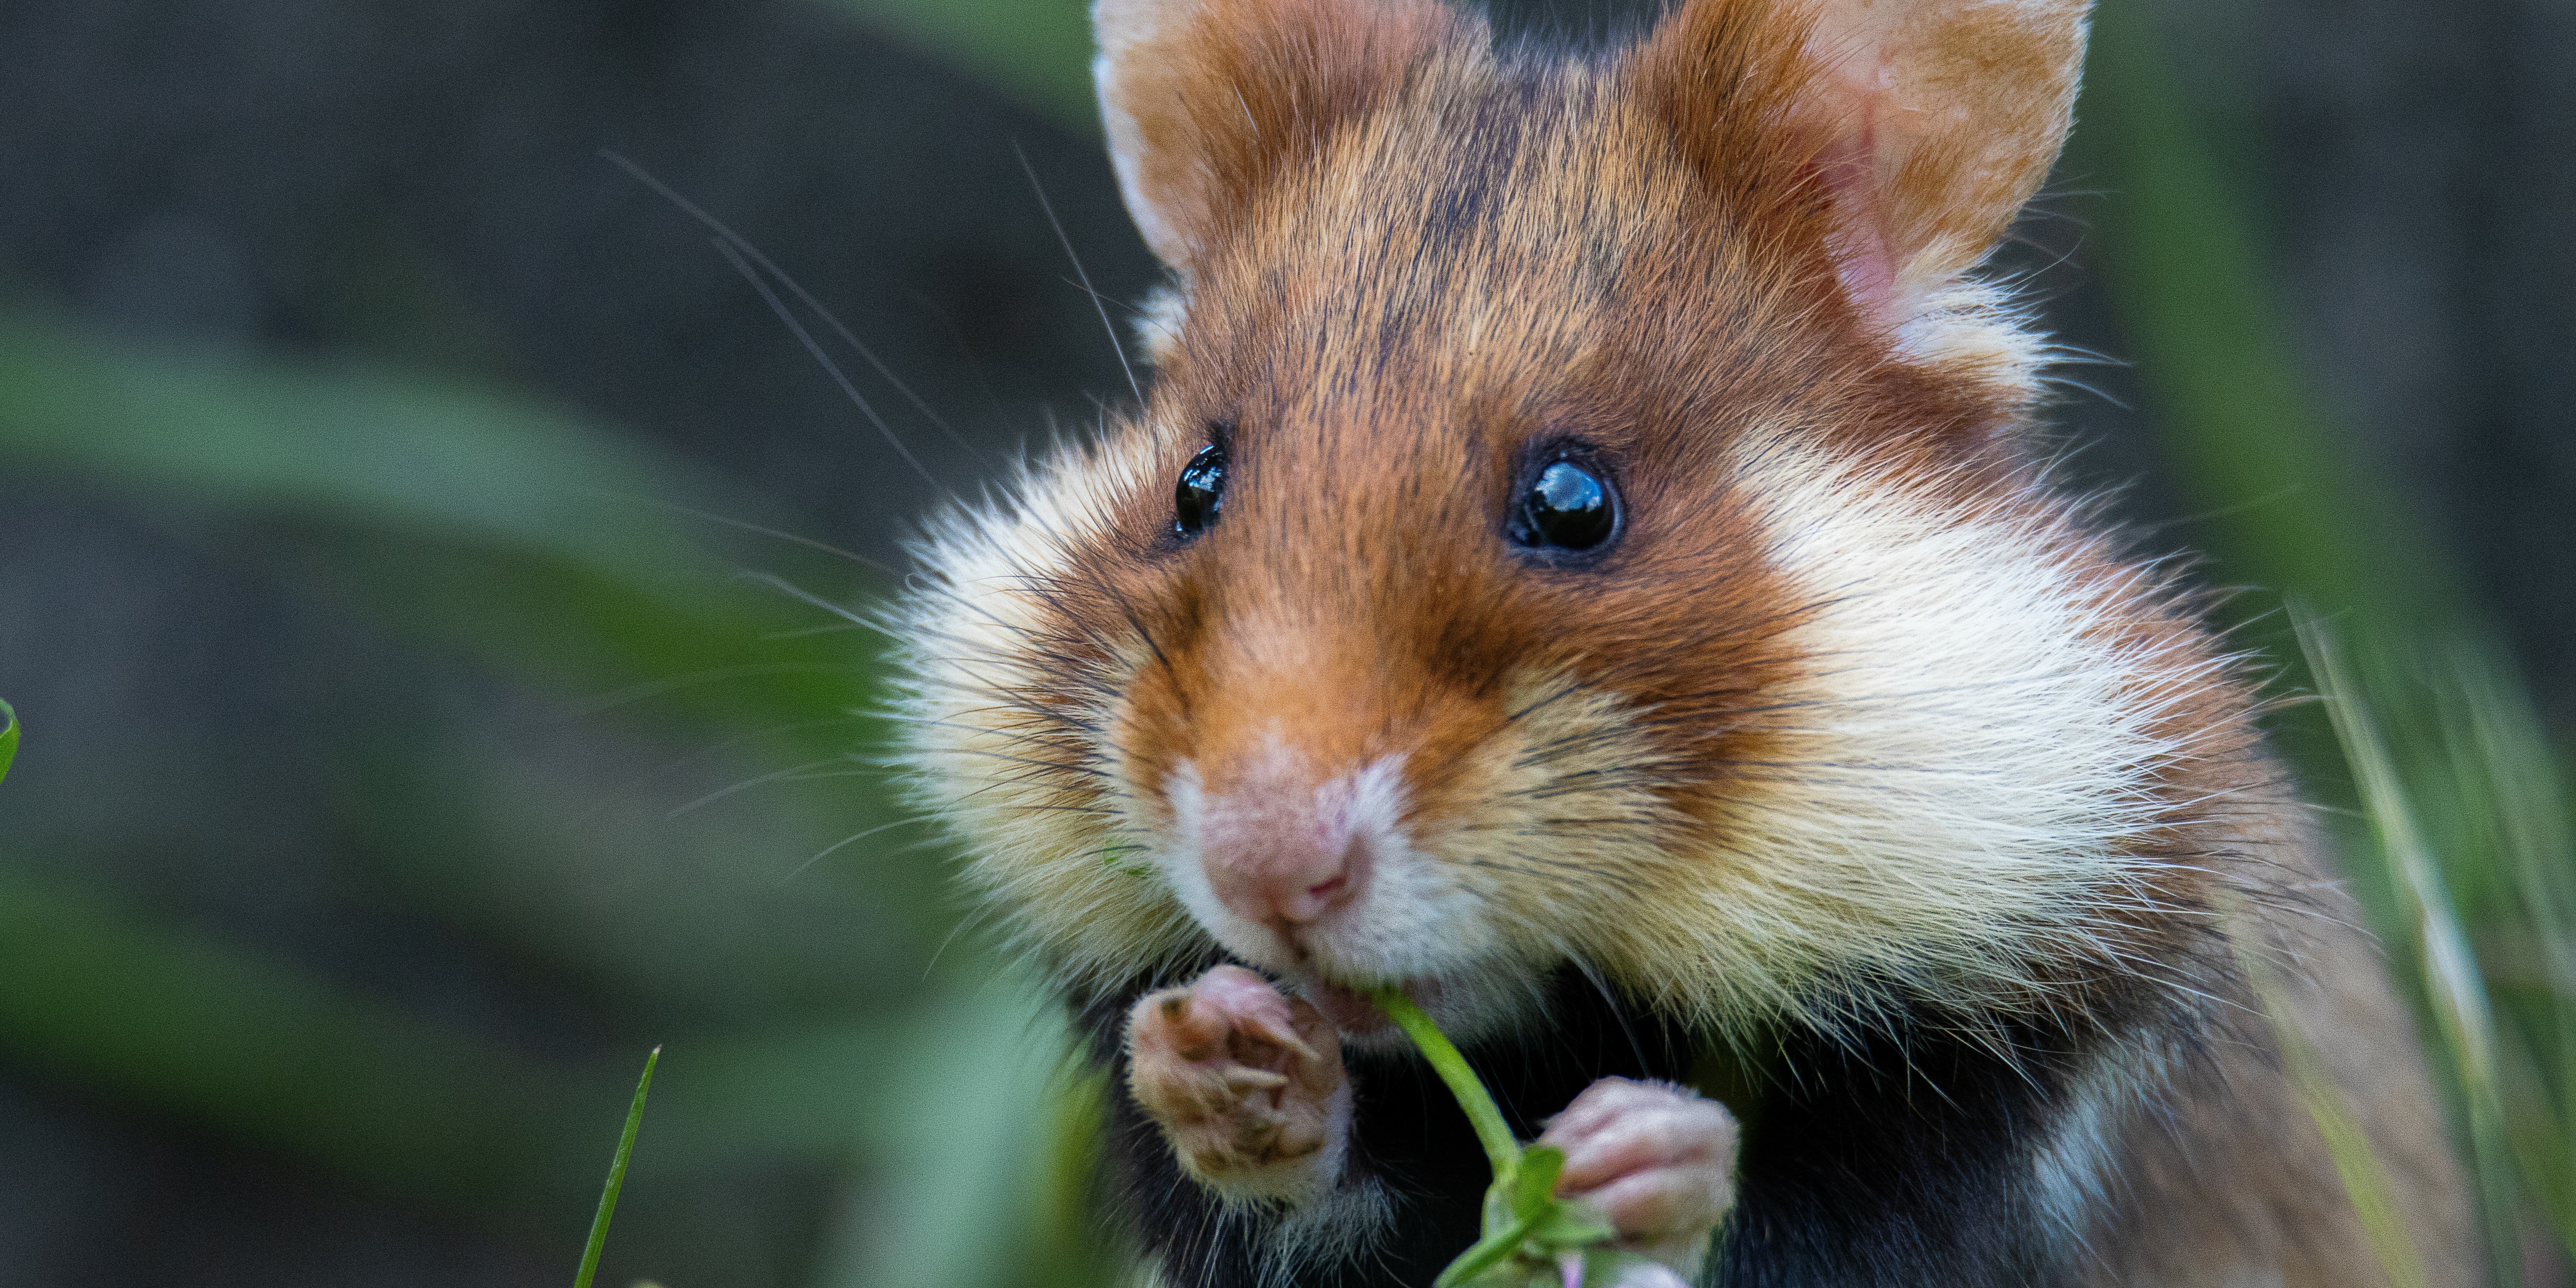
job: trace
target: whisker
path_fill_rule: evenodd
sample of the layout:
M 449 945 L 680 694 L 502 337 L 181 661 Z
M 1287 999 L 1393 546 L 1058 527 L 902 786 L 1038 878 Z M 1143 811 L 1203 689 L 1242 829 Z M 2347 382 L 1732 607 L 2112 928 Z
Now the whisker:
M 959 357 L 973 380 L 989 411 L 998 420 L 1007 414 L 1007 409 L 993 387 L 982 362 L 976 355 L 964 332 L 947 311 L 925 292 L 907 292 L 909 298 L 932 316 L 955 346 Z
M 852 627 L 874 631 L 897 643 L 904 642 L 884 625 L 870 620 L 803 589 L 775 574 L 753 571 L 738 574 L 741 578 L 764 585 L 843 619 Z
M 648 498 L 652 504 L 683 515 L 777 540 L 799 545 L 841 558 L 880 573 L 890 578 L 901 578 L 901 573 L 890 565 L 822 541 L 754 523 L 662 500 Z
M 709 793 L 672 810 L 665 815 L 666 820 L 675 818 L 742 791 L 768 784 L 793 781 L 812 781 L 840 777 L 853 777 L 878 774 L 883 771 L 870 767 L 856 767 L 824 773 L 825 767 L 850 763 L 850 757 L 842 755 L 771 772 Z
M 1083 290 L 1090 295 L 1133 393 L 1140 405 L 1144 402 L 1141 386 L 1127 355 L 1124 344 L 1083 267 L 1024 149 L 1015 139 L 1013 149 L 1057 238 L 1071 261 Z
M 934 489 L 940 488 L 939 482 L 903 444 L 891 427 L 865 398 L 769 285 L 729 242 L 717 237 L 712 243 L 755 290 L 854 404 L 878 430 L 892 448 Z
M 1561 939 L 1555 943 L 1559 950 L 1601 997 L 1632 1049 L 1642 1073 L 1651 1073 L 1654 1067 L 1647 1057 L 1644 1047 L 1629 1019 L 1626 1008 L 1614 996 L 1603 978 L 1587 959 L 1573 952 Z
M 758 637 L 765 642 L 787 641 L 829 634 L 866 629 L 850 623 L 832 623 L 804 628 L 767 632 Z
M 893 821 L 861 831 L 834 843 L 820 851 L 780 878 L 780 884 L 785 885 L 830 855 L 849 845 L 899 827 L 923 824 L 933 820 L 930 815 L 918 815 Z
M 745 238 L 616 151 L 603 148 L 601 155 L 738 249 L 742 255 L 785 286 L 788 291 L 832 328 L 841 339 L 909 402 L 915 410 L 961 448 L 990 461 L 990 455 L 962 436 L 847 327 L 837 315 Z
M 847 669 L 831 663 L 750 663 L 711 669 L 636 684 L 593 699 L 576 710 L 585 715 L 597 715 L 621 706 L 690 687 L 750 676 L 806 672 L 825 672 Z
M 870 718 L 865 713 L 851 712 L 836 716 L 784 723 L 726 738 L 670 761 L 643 775 L 647 779 L 663 776 L 746 743 L 790 733 L 858 722 Z

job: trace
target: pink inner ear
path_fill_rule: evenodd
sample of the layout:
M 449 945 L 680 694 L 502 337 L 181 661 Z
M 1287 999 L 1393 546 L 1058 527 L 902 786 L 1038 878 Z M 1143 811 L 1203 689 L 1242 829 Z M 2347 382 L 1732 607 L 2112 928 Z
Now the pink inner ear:
M 1897 266 L 1877 177 L 1877 95 L 1854 95 L 1831 143 L 1818 150 L 1813 163 L 1831 195 L 1835 230 L 1829 241 L 1838 277 L 1854 307 L 1871 326 L 1889 330 L 1902 321 L 1897 283 Z
M 1827 4 L 1819 8 L 1806 52 L 1822 66 L 1806 107 L 1807 127 L 1824 140 L 1812 159 L 1830 195 L 1836 229 L 1829 242 L 1846 295 L 1868 325 L 1889 330 L 1902 321 L 1898 290 L 1899 254 L 1881 181 L 1887 159 L 1883 152 L 1899 141 L 1891 136 L 1886 113 L 1903 110 L 1891 102 L 1897 75 L 1889 57 L 1887 24 L 1897 19 L 1896 5 L 1878 6 Z

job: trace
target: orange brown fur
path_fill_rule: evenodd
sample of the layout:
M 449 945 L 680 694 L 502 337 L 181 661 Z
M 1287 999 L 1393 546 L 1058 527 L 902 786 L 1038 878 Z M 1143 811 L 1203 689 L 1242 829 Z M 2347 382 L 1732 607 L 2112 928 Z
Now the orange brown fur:
M 1498 58 L 1480 24 L 1429 0 L 1103 0 L 1104 92 L 1131 202 L 1189 294 L 1147 405 L 1099 444 L 1067 451 L 1022 484 L 1018 509 L 952 515 L 923 548 L 933 585 L 908 606 L 923 788 L 976 846 L 975 877 L 1031 948 L 1084 996 L 1159 978 L 1233 944 L 1187 901 L 1177 784 L 1220 801 L 1289 772 L 1327 779 L 1400 764 L 1407 852 L 1491 941 L 1449 968 L 1486 977 L 1572 960 L 1715 1045 L 1753 1050 L 1788 1028 L 1860 1036 L 1925 1015 L 2014 1061 L 2030 1032 L 2063 1033 L 2069 1104 L 2032 1191 L 2088 1282 L 2337 1284 L 2373 1278 L 2327 1158 L 2248 1020 L 2229 936 L 2301 963 L 2319 1023 L 2367 1026 L 2340 1050 L 2445 1283 L 2467 1281 L 2456 1187 L 2404 1024 L 2339 898 L 2319 893 L 2315 846 L 2260 744 L 2252 688 L 2160 566 L 2140 562 L 2048 483 L 2029 443 L 2037 345 L 1967 271 L 2045 175 L 2070 113 L 2083 7 L 2043 0 L 1894 4 L 1694 0 L 1624 55 L 1558 62 Z M 1498 520 L 1531 443 L 1563 440 L 1611 461 L 1629 527 L 1598 564 L 1537 566 L 1498 539 Z M 1172 478 L 1213 434 L 1233 445 L 1223 521 L 1187 545 L 1170 537 Z M 1440 945 L 1319 946 L 1308 966 L 1356 984 L 1403 976 Z M 2027 646 L 2028 673 L 1985 675 L 1977 665 Z

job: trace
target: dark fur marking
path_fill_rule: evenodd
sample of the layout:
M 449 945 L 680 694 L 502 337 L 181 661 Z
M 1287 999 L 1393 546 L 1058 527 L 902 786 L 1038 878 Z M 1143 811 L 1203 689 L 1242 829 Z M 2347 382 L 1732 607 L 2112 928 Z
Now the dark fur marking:
M 2032 1206 L 2030 1157 L 2054 1118 L 2064 1072 L 2084 1039 L 2033 1027 L 2001 1035 L 2017 1056 L 2009 1062 L 1978 1038 L 1926 1018 L 1896 1035 L 1839 1042 L 1817 1034 L 1789 1039 L 1761 1104 L 1733 1106 L 1746 1121 L 1738 1199 L 1707 1280 L 1734 1288 L 1870 1285 L 2046 1285 L 2071 1281 L 2079 1266 L 2072 1249 Z M 1306 1268 L 1293 1282 L 1318 1288 L 1395 1288 L 1424 1285 L 1474 1238 L 1477 1205 L 1490 1178 L 1481 1149 L 1450 1095 L 1420 1061 L 1353 1054 L 1350 1063 L 1357 1095 L 1353 1169 L 1385 1183 L 1396 1197 L 1396 1227 L 1372 1261 Z M 1224 1215 L 1213 1197 L 1182 1173 L 1161 1132 L 1124 1092 L 1123 1033 L 1127 1007 L 1149 987 L 1143 983 L 1081 1008 L 1095 1056 L 1117 1062 L 1107 1166 L 1139 1245 L 1159 1256 L 1173 1288 L 1258 1288 L 1266 1219 Z M 1675 1029 L 1632 1012 L 1623 1016 L 1571 970 L 1550 985 L 1551 1022 L 1466 1052 L 1523 1139 L 1600 1076 L 1685 1079 L 1690 1045 Z

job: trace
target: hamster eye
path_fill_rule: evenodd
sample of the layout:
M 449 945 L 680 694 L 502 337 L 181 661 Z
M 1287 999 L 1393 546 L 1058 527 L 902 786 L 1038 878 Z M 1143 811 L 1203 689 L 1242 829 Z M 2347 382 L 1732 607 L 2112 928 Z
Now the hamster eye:
M 1595 548 L 1612 537 L 1618 525 L 1619 512 L 1616 498 L 1606 480 L 1592 470 L 1570 460 L 1557 460 L 1542 467 L 1514 501 L 1507 524 L 1511 540 L 1525 547 L 1579 551 Z
M 1197 537 L 1219 518 L 1223 506 L 1227 459 L 1226 449 L 1216 444 L 1210 444 L 1198 450 L 1180 472 L 1175 491 L 1174 510 L 1174 532 L 1184 540 Z

